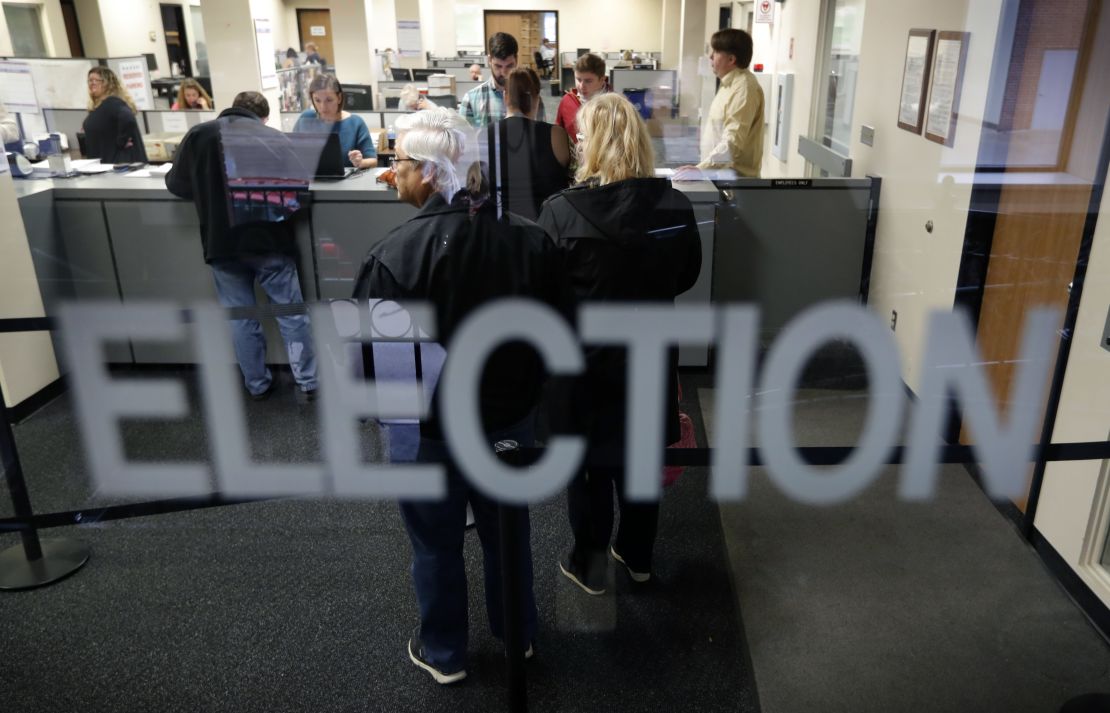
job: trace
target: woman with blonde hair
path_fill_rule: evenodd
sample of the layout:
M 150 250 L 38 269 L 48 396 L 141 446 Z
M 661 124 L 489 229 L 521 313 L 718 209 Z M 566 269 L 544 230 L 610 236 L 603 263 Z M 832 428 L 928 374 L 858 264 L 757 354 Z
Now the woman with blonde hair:
M 115 73 L 107 67 L 92 67 L 87 74 L 87 84 L 89 95 L 89 113 L 83 124 L 87 157 L 100 159 L 102 163 L 131 163 L 147 161 L 143 139 L 136 120 L 137 110 L 133 101 L 121 84 Z
M 198 81 L 192 78 L 187 78 L 181 82 L 175 103 L 171 106 L 171 110 L 211 110 L 213 105 L 212 99 Z
M 549 198 L 537 220 L 565 251 L 570 283 L 579 302 L 616 301 L 673 305 L 674 298 L 694 285 L 701 268 L 701 245 L 691 203 L 665 179 L 654 177 L 654 151 L 645 124 L 633 105 L 621 95 L 609 93 L 593 98 L 578 113 L 578 184 Z M 625 484 L 628 354 L 623 348 L 601 347 L 587 350 L 587 371 L 572 391 L 572 429 L 586 435 L 588 444 L 586 466 L 568 487 L 568 514 L 574 538 L 573 548 L 558 562 L 563 574 L 590 595 L 605 592 L 606 552 L 626 569 L 635 583 L 650 580 L 659 504 L 626 500 Z M 672 351 L 667 376 L 666 443 L 647 444 L 660 449 L 680 439 L 677 396 L 677 353 Z M 620 525 L 612 546 L 614 485 L 620 508 Z

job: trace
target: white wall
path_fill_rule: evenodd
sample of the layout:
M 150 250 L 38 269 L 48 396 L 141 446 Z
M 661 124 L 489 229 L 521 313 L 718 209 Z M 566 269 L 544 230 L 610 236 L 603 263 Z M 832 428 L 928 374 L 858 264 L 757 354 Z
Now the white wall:
M 571 51 L 579 47 L 587 47 L 596 50 L 614 50 L 631 48 L 644 51 L 660 51 L 663 0 L 482 0 L 462 3 L 479 6 L 484 10 L 558 11 L 560 51 Z M 422 14 L 430 4 L 435 18 L 434 46 L 424 47 L 438 56 L 455 54 L 455 3 L 451 0 L 431 0 L 421 3 Z
M 154 53 L 159 69 L 150 74 L 154 77 L 171 75 L 159 4 L 176 4 L 182 6 L 186 34 L 193 66 L 192 70 L 196 74 L 196 34 L 193 28 L 191 6 L 200 4 L 194 0 L 98 0 L 77 0 L 76 5 L 87 57 L 123 57 Z
M 70 57 L 71 54 L 59 0 L 4 0 L 4 4 L 36 5 L 40 7 L 40 20 L 42 24 L 43 36 L 49 57 Z M 11 39 L 4 14 L 0 11 L 0 56 L 11 56 L 13 52 Z
M 772 140 L 764 139 L 765 155 L 761 175 L 766 178 L 785 177 L 800 177 L 805 175 L 805 162 L 797 152 L 798 136 L 808 134 L 815 78 L 818 62 L 818 41 L 821 0 L 791 0 L 786 3 L 775 3 L 775 20 L 768 30 L 766 25 L 755 25 L 753 35 L 754 47 L 753 62 L 763 62 L 766 72 L 785 72 L 794 74 L 793 101 L 791 105 L 791 119 L 788 160 L 783 162 L 771 156 Z M 772 107 L 777 105 L 776 90 L 772 81 L 772 96 L 765 96 L 765 101 Z M 886 0 L 900 6 L 904 0 Z M 768 33 L 772 39 L 767 42 Z M 872 5 L 866 9 L 870 13 Z

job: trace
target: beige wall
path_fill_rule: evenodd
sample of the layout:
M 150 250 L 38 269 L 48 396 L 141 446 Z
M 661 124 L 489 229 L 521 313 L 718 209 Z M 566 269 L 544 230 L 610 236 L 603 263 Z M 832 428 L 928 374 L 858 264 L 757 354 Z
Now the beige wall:
M 282 9 L 280 0 L 202 0 L 202 14 L 210 64 L 216 110 L 228 109 L 233 98 L 238 92 L 250 90 L 262 91 L 258 56 L 254 39 L 254 19 L 270 19 L 273 26 L 279 24 Z M 278 106 L 278 90 L 274 88 L 263 92 L 273 108 Z
M 931 311 L 952 309 L 971 196 L 968 170 L 975 167 L 1001 6 L 1001 0 L 949 0 L 924 5 L 910 0 L 867 4 L 861 53 L 862 58 L 852 124 L 853 176 L 879 175 L 883 179 L 871 282 L 870 305 L 885 321 L 898 310 L 896 338 L 903 360 L 905 382 L 915 390 L 918 386 L 926 316 Z M 963 30 L 971 32 L 954 147 L 948 148 L 896 127 L 896 118 L 908 30 L 919 26 Z M 861 123 L 875 127 L 874 147 L 867 147 L 858 141 Z M 942 174 L 948 169 L 957 169 L 957 180 Z M 930 219 L 935 226 L 931 235 L 923 227 Z
M 86 56 L 93 57 L 123 57 L 154 53 L 159 68 L 151 73 L 154 77 L 169 76 L 171 72 L 166 48 L 160 9 L 160 4 L 177 4 L 182 6 L 186 33 L 193 65 L 192 72 L 196 73 L 196 36 L 192 23 L 191 6 L 200 5 L 199 0 L 75 0 Z
M 4 4 L 13 4 L 36 5 L 41 8 L 40 13 L 44 39 L 49 57 L 70 57 L 71 55 L 60 4 L 59 0 L 4 0 Z M 11 56 L 13 52 L 11 40 L 4 14 L 0 11 L 0 56 Z
M 559 11 L 560 51 L 571 51 L 578 47 L 587 47 L 597 50 L 613 50 L 629 48 L 647 51 L 661 51 L 659 29 L 662 25 L 663 0 L 610 0 L 603 2 L 596 0 L 485 0 L 477 2 L 465 2 L 460 4 L 476 5 L 485 10 Z M 439 56 L 455 54 L 455 3 L 451 0 L 432 0 L 421 3 L 422 9 L 432 6 L 435 19 L 433 38 L 435 45 L 424 48 Z
M 6 169 L 0 174 L 0 215 L 6 216 L 0 233 L 0 317 L 9 318 L 42 317 L 45 313 L 11 176 Z M 59 376 L 49 332 L 30 333 L 0 334 L 0 381 L 7 406 L 16 405 L 56 380 Z
M 1110 305 L 1110 219 L 1110 190 L 1103 194 L 1074 335 L 1053 436 L 1053 442 L 1101 441 L 1110 438 L 1110 352 L 1099 346 Z M 1110 607 L 1110 577 L 1098 563 L 1108 535 L 1107 511 L 1110 507 L 1110 462 L 1083 461 L 1047 464 L 1035 524 L 1049 542 Z M 1098 145 L 1105 130 L 1110 93 L 1106 89 L 1105 74 L 1090 70 L 1084 92 L 1085 101 L 1080 114 L 1068 172 L 1088 180 L 1095 178 Z M 1090 67 L 1106 67 L 1110 56 L 1110 12 L 1102 11 Z
M 108 57 L 108 51 L 100 5 L 100 0 L 75 0 L 74 5 L 77 13 L 84 51 L 87 57 Z

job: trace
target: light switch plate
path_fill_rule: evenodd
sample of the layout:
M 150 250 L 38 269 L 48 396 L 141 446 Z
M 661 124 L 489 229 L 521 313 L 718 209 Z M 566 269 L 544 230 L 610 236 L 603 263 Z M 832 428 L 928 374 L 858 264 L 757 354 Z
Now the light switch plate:
M 860 136 L 860 142 L 866 146 L 873 147 L 874 143 L 874 135 L 875 131 L 874 127 L 866 125 L 861 125 Z

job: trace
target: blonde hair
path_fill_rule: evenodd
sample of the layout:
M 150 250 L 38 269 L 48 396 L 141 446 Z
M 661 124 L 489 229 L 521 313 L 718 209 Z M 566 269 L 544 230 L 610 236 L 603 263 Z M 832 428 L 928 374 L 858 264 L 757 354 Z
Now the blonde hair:
M 177 97 L 177 105 L 179 109 L 188 109 L 192 107 L 187 103 L 184 92 L 188 89 L 194 89 L 198 94 L 198 98 L 202 98 L 207 102 L 209 110 L 213 108 L 213 103 L 212 99 L 198 81 L 192 78 L 188 78 L 183 80 L 179 87 Z
M 576 174 L 576 181 L 596 180 L 602 185 L 628 179 L 654 176 L 654 152 L 646 125 L 630 101 L 620 94 L 608 93 L 594 98 L 584 104 L 577 114 L 576 125 L 584 138 L 578 143 L 579 165 Z
M 137 107 L 127 91 L 122 86 L 116 74 L 110 68 L 97 66 L 90 69 L 86 76 L 96 74 L 104 83 L 104 93 L 97 99 L 90 98 L 88 107 L 90 111 L 95 110 L 108 96 L 115 96 L 121 99 L 126 103 L 133 113 L 138 113 Z

